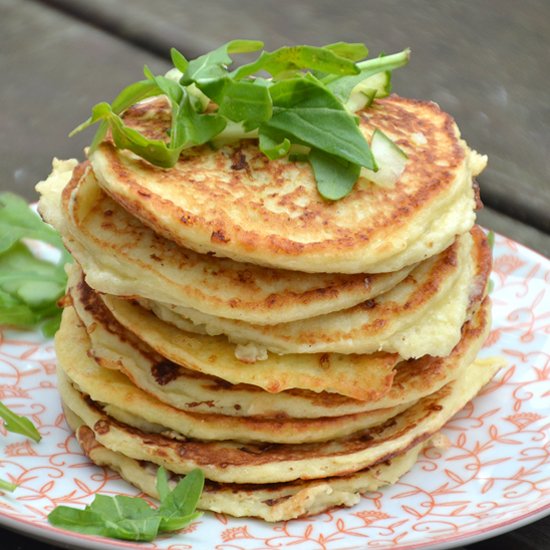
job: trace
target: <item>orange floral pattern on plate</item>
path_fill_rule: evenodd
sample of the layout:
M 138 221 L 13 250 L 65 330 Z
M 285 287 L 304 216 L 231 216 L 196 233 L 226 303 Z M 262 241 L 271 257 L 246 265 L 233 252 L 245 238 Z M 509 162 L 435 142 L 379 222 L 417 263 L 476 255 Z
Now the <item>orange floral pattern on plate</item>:
M 549 435 L 550 387 L 550 261 L 506 238 L 497 235 L 493 276 L 493 327 L 481 356 L 504 356 L 509 364 L 474 400 L 448 422 L 444 431 L 451 444 L 445 450 L 427 449 L 413 470 L 392 487 L 365 495 L 359 504 L 349 509 L 338 509 L 307 519 L 271 524 L 249 519 L 239 519 L 208 513 L 179 534 L 140 544 L 140 548 L 170 550 L 213 548 L 220 550 L 248 550 L 287 546 L 307 550 L 349 548 L 427 548 L 487 537 L 541 516 L 550 508 L 550 439 Z M 56 390 L 54 352 L 51 341 L 44 341 L 39 334 L 0 329 L 0 399 L 16 412 L 30 417 L 44 438 L 37 444 L 1 428 L 0 477 L 21 485 L 14 494 L 0 495 L 0 522 L 55 541 L 70 541 L 73 546 L 91 548 L 133 548 L 132 544 L 95 537 L 61 532 L 48 525 L 45 516 L 57 505 L 85 506 L 95 493 L 136 495 L 140 493 L 112 472 L 89 464 L 64 420 Z

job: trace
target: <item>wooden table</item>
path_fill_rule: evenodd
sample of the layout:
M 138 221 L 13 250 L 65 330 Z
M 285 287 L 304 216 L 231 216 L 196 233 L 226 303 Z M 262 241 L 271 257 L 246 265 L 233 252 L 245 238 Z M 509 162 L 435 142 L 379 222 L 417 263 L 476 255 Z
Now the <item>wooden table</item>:
M 550 70 L 550 3 L 540 0 L 493 0 L 433 2 L 429 0 L 385 1 L 335 0 L 279 1 L 237 0 L 214 1 L 204 0 L 48 0 L 0 0 L 0 67 L 2 78 L 0 96 L 4 136 L 0 144 L 1 190 L 10 189 L 35 201 L 34 184 L 48 174 L 52 157 L 81 157 L 90 134 L 67 140 L 67 133 L 89 115 L 90 106 L 104 99 L 111 100 L 124 85 L 139 78 L 144 63 L 157 72 L 167 69 L 168 50 L 173 45 L 191 58 L 233 38 L 262 38 L 270 50 L 286 43 L 324 44 L 341 40 L 366 42 L 373 52 L 394 52 L 408 45 L 414 50 L 410 66 L 395 73 L 394 90 L 406 96 L 432 99 L 454 115 L 469 145 L 490 156 L 490 164 L 479 180 L 486 208 L 478 215 L 481 223 L 550 257 L 550 100 Z M 550 521 L 549 517 L 496 538 L 462 547 L 479 550 L 497 548 L 550 549 Z M 52 547 L 1 529 L 2 547 L 17 550 L 44 549 Z

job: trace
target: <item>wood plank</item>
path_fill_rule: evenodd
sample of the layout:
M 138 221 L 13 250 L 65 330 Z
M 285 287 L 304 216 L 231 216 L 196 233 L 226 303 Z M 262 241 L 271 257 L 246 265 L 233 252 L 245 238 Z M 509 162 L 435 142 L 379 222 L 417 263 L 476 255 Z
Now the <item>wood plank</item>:
M 464 136 L 473 147 L 489 155 L 491 163 L 480 179 L 485 202 L 490 206 L 550 233 L 550 156 L 547 151 L 549 145 L 550 109 L 548 102 L 550 75 L 546 65 L 550 55 L 550 3 L 540 0 L 525 0 L 519 9 L 515 0 L 497 0 L 429 2 L 425 0 L 387 1 L 278 0 L 276 4 L 249 0 L 227 0 L 220 2 L 165 0 L 49 0 L 48 4 L 58 6 L 151 50 L 166 55 L 170 47 L 174 46 L 193 56 L 235 37 L 262 38 L 271 49 L 283 44 L 304 42 L 320 44 L 341 40 L 367 41 L 373 52 L 383 51 L 390 52 L 410 45 L 414 53 L 409 68 L 396 72 L 394 89 L 403 95 L 433 99 L 455 116 Z
M 15 190 L 29 199 L 35 199 L 34 185 L 50 173 L 51 158 L 83 157 L 82 148 L 90 142 L 93 130 L 69 140 L 68 133 L 89 116 L 91 106 L 102 100 L 112 100 L 122 87 L 142 77 L 142 67 L 145 62 L 159 72 L 166 70 L 167 64 L 162 60 L 118 38 L 45 6 L 24 0 L 0 0 L 0 72 L 2 79 L 0 90 L 0 103 L 2 107 L 2 127 L 4 136 L 0 143 L 0 188 Z

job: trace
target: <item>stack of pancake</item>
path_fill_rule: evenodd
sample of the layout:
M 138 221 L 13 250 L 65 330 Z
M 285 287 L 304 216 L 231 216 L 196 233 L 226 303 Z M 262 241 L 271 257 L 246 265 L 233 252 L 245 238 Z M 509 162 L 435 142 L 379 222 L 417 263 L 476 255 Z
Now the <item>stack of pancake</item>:
M 474 359 L 490 328 L 490 304 L 485 292 L 492 258 L 484 233 L 475 224 L 476 178 L 486 161 L 462 141 L 453 120 L 434 104 L 389 96 L 360 113 L 360 127 L 369 141 L 376 128 L 388 135 L 409 157 L 395 187 L 383 188 L 361 177 L 351 194 L 338 202 L 325 201 L 318 192 L 308 163 L 266 159 L 253 140 L 187 150 L 173 169 L 159 168 L 105 140 L 85 162 L 55 161 L 53 174 L 38 185 L 41 216 L 59 230 L 73 257 L 62 324 L 56 338 L 60 391 L 68 421 L 92 462 L 112 467 L 133 484 L 155 497 L 155 474 L 160 464 L 171 473 L 172 482 L 198 466 L 208 479 L 199 508 L 275 521 L 317 513 L 333 506 L 356 504 L 362 493 L 393 482 L 411 468 L 419 454 L 448 419 L 490 381 L 496 366 Z M 150 138 L 164 139 L 171 111 L 163 98 L 135 105 L 125 113 L 126 123 Z

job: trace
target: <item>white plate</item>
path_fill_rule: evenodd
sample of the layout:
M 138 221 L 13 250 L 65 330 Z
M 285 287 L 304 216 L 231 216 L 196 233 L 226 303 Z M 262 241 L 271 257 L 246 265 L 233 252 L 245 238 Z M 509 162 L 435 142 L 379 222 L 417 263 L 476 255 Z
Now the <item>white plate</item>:
M 478 396 L 446 424 L 444 431 L 452 443 L 446 451 L 428 450 L 414 468 L 394 486 L 367 495 L 352 509 L 339 509 L 308 519 L 274 524 L 207 513 L 183 532 L 143 544 L 139 548 L 171 550 L 212 548 L 237 550 L 292 546 L 297 550 L 371 548 L 447 548 L 493 536 L 542 517 L 550 509 L 550 452 L 548 424 L 550 404 L 550 261 L 506 238 L 497 236 L 493 277 L 494 328 L 481 355 L 506 357 L 508 364 Z M 139 493 L 111 472 L 91 465 L 81 452 L 62 415 L 54 375 L 55 356 L 51 341 L 44 342 L 38 334 L 5 330 L 0 333 L 0 399 L 19 414 L 28 415 L 38 427 L 44 439 L 38 444 L 3 430 L 0 451 L 0 477 L 21 484 L 15 493 L 0 496 L 0 523 L 41 539 L 82 548 L 136 548 L 133 544 L 59 531 L 46 522 L 47 513 L 58 504 L 82 506 L 92 501 L 94 493 L 135 495 Z

